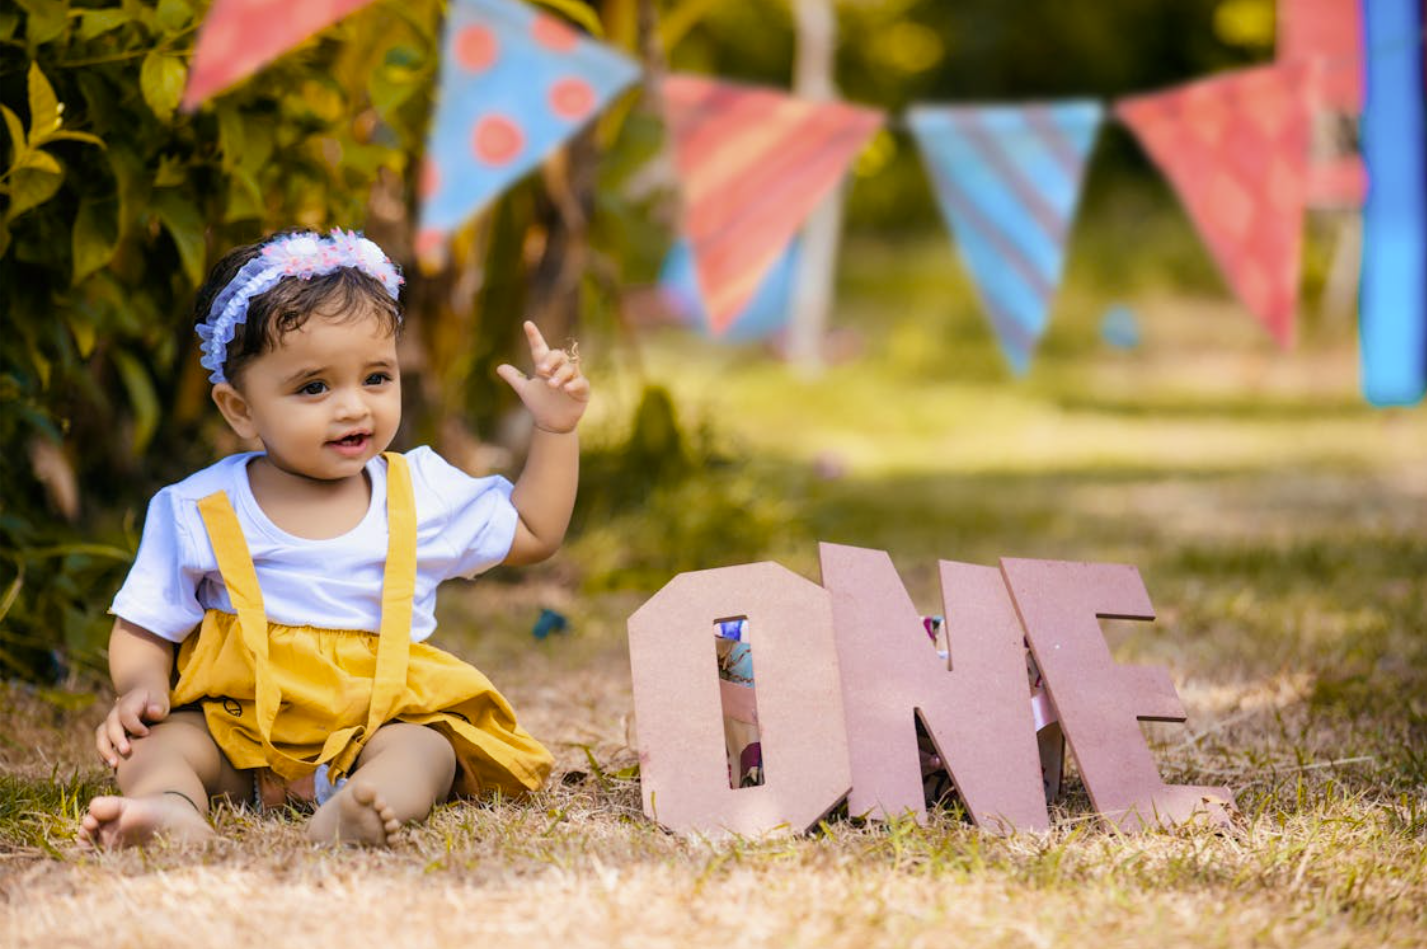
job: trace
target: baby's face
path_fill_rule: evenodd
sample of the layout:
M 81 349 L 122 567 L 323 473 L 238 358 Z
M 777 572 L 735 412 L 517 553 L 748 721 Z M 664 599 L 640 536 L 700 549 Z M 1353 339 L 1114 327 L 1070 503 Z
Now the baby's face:
M 252 419 L 271 461 L 281 469 L 319 480 L 337 480 L 360 474 L 365 463 L 387 448 L 396 433 L 401 413 L 400 380 L 395 337 L 376 315 L 334 318 L 314 315 L 299 329 L 284 334 L 277 348 L 254 359 L 242 371 L 238 387 L 249 405 Z

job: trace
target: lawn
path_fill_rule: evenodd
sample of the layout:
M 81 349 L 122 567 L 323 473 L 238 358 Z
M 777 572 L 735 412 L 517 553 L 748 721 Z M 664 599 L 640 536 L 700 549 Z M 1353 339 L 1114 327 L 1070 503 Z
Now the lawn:
M 1040 946 L 1418 946 L 1427 941 L 1427 439 L 1422 409 L 1378 411 L 1361 404 L 1351 327 L 1326 316 L 1310 320 L 1298 351 L 1279 354 L 1238 307 L 1210 290 L 1116 284 L 1078 260 L 1040 360 L 1025 380 L 1006 376 L 943 240 L 896 246 L 865 239 L 849 247 L 841 283 L 837 361 L 815 378 L 800 378 L 756 347 L 716 349 L 672 331 L 588 357 L 603 401 L 589 428 L 591 497 L 565 550 L 553 564 L 445 590 L 438 639 L 488 671 L 558 758 L 552 785 L 529 801 L 446 805 L 390 853 L 311 849 L 290 816 L 219 810 L 226 841 L 206 849 L 86 854 L 71 842 L 80 808 L 108 782 L 86 743 L 110 696 L 0 685 L 0 930 L 7 945 L 453 945 L 494 938 L 499 945 Z M 1230 786 L 1240 810 L 1234 830 L 1114 836 L 1096 823 L 1074 773 L 1050 834 L 986 837 L 945 810 L 924 826 L 833 821 L 812 836 L 714 842 L 670 837 L 640 814 L 624 619 L 676 571 L 770 558 L 815 579 L 819 539 L 889 550 L 920 610 L 940 613 L 936 559 L 993 563 L 1000 555 L 1136 563 L 1158 612 L 1156 623 L 1105 623 L 1117 659 L 1167 666 L 1188 708 L 1188 723 L 1147 728 L 1166 781 Z M 684 466 L 613 502 L 628 419 L 649 382 L 669 387 L 679 412 Z M 1122 352 L 1097 338 L 1099 314 L 1122 291 L 1140 319 L 1142 346 Z M 546 606 L 569 616 L 570 631 L 537 642 L 529 628 Z

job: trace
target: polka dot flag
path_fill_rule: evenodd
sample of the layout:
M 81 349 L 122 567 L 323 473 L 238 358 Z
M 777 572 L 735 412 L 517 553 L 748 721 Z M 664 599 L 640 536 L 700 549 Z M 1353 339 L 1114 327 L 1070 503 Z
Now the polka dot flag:
M 441 85 L 420 179 L 422 209 L 417 251 L 424 254 L 439 247 L 449 234 L 573 135 L 640 74 L 639 65 L 617 52 L 585 37 L 564 22 L 516 0 L 452 0 L 443 39 Z

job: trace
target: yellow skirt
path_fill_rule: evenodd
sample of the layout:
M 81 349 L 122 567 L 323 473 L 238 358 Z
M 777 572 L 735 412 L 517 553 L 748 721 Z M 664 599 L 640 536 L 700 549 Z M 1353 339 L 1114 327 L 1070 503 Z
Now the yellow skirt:
M 281 786 L 294 788 L 309 782 L 318 765 L 327 764 L 332 781 L 350 772 L 367 739 L 367 720 L 376 673 L 379 638 L 376 634 L 269 623 L 267 674 L 282 696 L 270 735 L 265 742 L 255 714 L 255 658 L 245 644 L 237 615 L 209 610 L 198 633 L 183 641 L 176 664 L 180 676 L 171 696 L 173 706 L 201 706 L 212 738 L 236 769 L 268 769 Z M 513 709 L 483 673 L 450 654 L 425 643 L 411 643 L 404 689 L 386 719 L 430 726 L 444 734 L 454 747 L 459 766 L 453 792 L 466 797 L 497 791 L 512 797 L 541 787 L 553 764 L 550 753 L 517 724 Z

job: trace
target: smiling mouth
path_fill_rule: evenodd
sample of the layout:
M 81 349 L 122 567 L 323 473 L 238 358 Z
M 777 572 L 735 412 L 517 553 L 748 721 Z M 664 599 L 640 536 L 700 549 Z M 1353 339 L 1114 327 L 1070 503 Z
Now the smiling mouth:
M 361 432 L 357 432 L 329 442 L 332 445 L 343 448 L 358 448 L 365 444 L 371 433 Z

